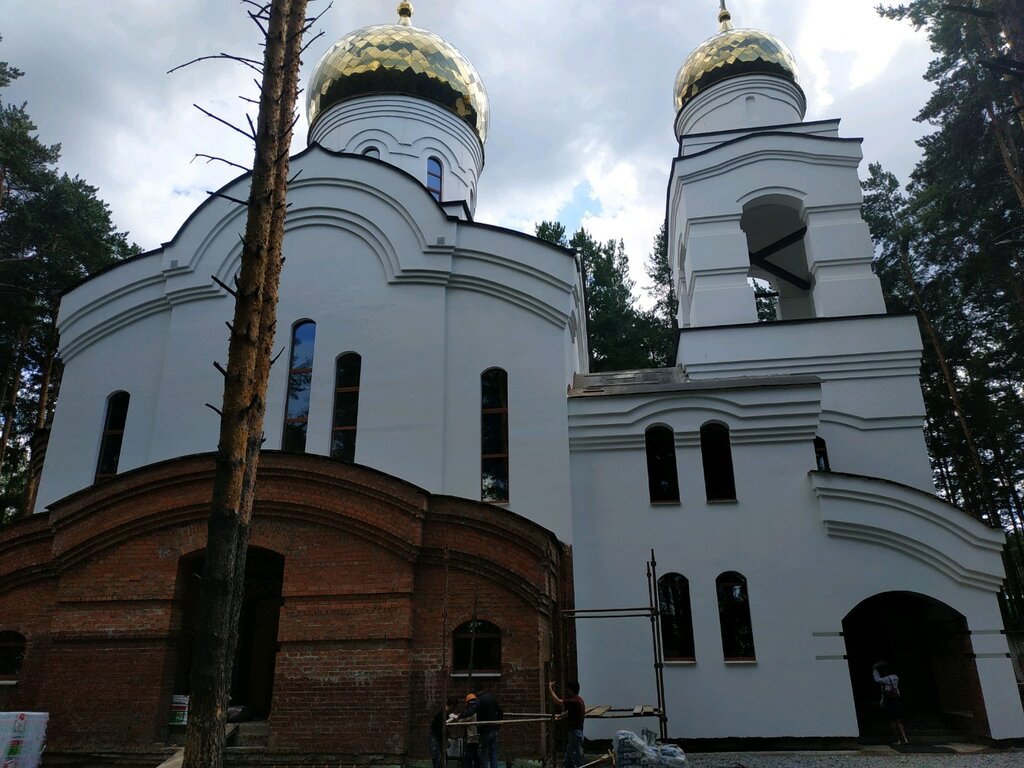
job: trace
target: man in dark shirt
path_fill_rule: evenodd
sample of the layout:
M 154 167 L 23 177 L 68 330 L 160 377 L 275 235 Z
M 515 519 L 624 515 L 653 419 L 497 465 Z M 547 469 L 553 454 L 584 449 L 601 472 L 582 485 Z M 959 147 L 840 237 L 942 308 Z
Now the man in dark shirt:
M 477 720 L 485 723 L 478 726 L 479 740 L 480 761 L 482 768 L 498 768 L 498 744 L 499 726 L 493 722 L 503 719 L 503 712 L 494 695 L 479 685 L 477 691 Z M 492 725 L 486 722 L 492 721 Z
M 553 701 L 558 705 L 563 707 L 566 713 L 566 720 L 568 731 L 568 739 L 563 764 L 564 768 L 579 768 L 584 764 L 583 747 L 583 727 L 585 715 L 585 703 L 579 695 L 580 687 L 578 682 L 570 681 L 565 685 L 569 694 L 564 700 L 558 697 L 554 689 L 554 683 L 549 681 L 549 693 Z

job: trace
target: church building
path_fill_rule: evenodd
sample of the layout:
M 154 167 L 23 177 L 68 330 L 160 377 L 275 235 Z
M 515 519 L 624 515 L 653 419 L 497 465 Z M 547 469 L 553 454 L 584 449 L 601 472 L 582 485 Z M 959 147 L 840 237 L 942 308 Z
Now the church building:
M 588 739 L 647 727 L 680 740 L 787 739 L 834 743 L 887 738 L 871 666 L 884 659 L 900 674 L 910 731 L 985 740 L 1024 739 L 1024 710 L 999 610 L 1004 533 L 936 496 L 922 427 L 925 413 L 919 378 L 922 344 L 915 316 L 887 314 L 860 203 L 861 140 L 840 136 L 839 119 L 804 121 L 806 104 L 792 52 L 772 34 L 735 27 L 723 2 L 717 32 L 684 59 L 674 85 L 678 153 L 667 159 L 667 241 L 678 305 L 678 356 L 674 368 L 590 373 L 583 270 L 577 254 L 526 234 L 475 221 L 491 109 L 480 73 L 450 42 L 412 23 L 412 5 L 402 0 L 397 22 L 366 27 L 342 37 L 317 64 L 307 84 L 308 148 L 293 158 L 275 347 L 283 352 L 271 372 L 232 698 L 250 749 L 272 757 L 317 756 L 398 764 L 426 760 L 428 721 L 447 696 L 483 683 L 511 714 L 551 712 L 546 683 L 579 679 L 586 702 L 627 709 L 650 704 L 647 720 L 588 719 Z M 244 173 L 194 211 L 170 242 L 91 277 L 64 296 L 58 320 L 64 373 L 33 515 L 0 528 L 0 709 L 50 712 L 49 751 L 56 755 L 159 756 L 184 733 L 171 716 L 188 692 L 191 650 L 218 433 L 221 374 L 240 253 L 249 175 Z M 549 745 L 547 727 L 536 722 L 502 727 L 502 759 L 540 757 Z M 775 321 L 759 322 L 752 277 L 778 294 Z

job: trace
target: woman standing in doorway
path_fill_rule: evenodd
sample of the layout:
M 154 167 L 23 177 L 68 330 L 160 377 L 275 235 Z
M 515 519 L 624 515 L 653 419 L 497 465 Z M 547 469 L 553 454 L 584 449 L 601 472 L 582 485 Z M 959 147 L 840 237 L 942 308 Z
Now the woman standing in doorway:
M 899 677 L 893 672 L 885 661 L 880 661 L 872 666 L 873 679 L 881 687 L 881 706 L 896 731 L 898 738 L 896 745 L 909 744 L 902 720 L 903 711 L 899 685 Z

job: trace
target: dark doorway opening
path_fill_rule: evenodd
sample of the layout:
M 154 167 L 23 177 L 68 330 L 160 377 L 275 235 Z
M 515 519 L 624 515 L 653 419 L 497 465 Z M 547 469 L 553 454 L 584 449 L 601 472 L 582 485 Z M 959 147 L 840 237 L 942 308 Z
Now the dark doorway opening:
M 960 737 L 989 736 L 989 729 L 967 624 L 962 615 L 943 603 L 919 594 L 906 592 L 890 592 L 873 596 L 857 605 L 842 621 L 860 735 L 864 741 L 892 740 L 890 725 L 880 706 L 881 693 L 872 676 L 872 665 L 885 660 L 899 677 L 905 724 L 911 742 L 925 742 Z
M 239 636 L 233 666 L 229 718 L 233 721 L 267 720 L 271 709 L 276 655 L 279 649 L 277 637 L 282 596 L 284 557 L 266 549 L 249 547 L 246 559 L 245 591 L 239 621 Z M 198 613 L 200 585 L 204 562 L 203 552 L 180 559 L 177 596 L 182 606 L 181 633 L 175 670 L 174 693 L 188 695 L 191 687 L 190 678 L 193 650 L 193 641 Z

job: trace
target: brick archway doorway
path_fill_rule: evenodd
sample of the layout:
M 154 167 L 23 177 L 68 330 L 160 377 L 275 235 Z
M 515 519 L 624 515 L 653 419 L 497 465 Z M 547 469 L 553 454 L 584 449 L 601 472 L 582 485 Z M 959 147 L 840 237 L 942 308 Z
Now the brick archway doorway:
M 249 546 L 246 559 L 245 590 L 239 622 L 239 635 L 233 667 L 229 719 L 237 721 L 267 720 L 271 710 L 276 656 L 279 648 L 278 629 L 283 587 L 284 557 L 267 549 Z M 190 693 L 190 679 L 193 639 L 198 609 L 204 553 L 200 552 L 180 558 L 177 592 L 181 607 L 181 630 L 175 676 L 174 693 L 186 694 Z
M 889 724 L 880 707 L 880 688 L 872 678 L 872 665 L 885 660 L 899 677 L 906 727 L 911 741 L 930 741 L 959 736 L 989 736 L 989 730 L 968 627 L 965 617 L 944 603 L 919 594 L 907 592 L 886 592 L 866 599 L 849 612 L 842 622 L 860 735 L 865 742 L 892 738 Z

